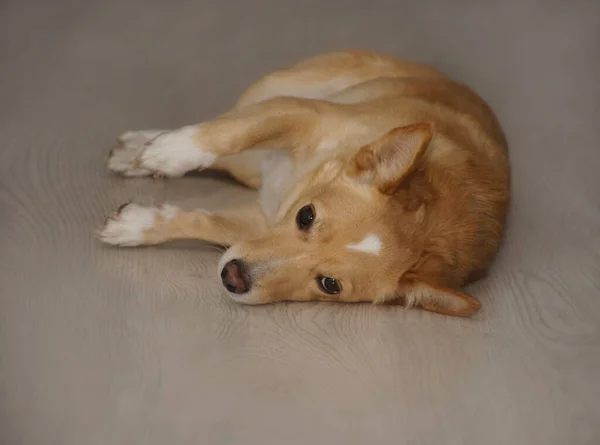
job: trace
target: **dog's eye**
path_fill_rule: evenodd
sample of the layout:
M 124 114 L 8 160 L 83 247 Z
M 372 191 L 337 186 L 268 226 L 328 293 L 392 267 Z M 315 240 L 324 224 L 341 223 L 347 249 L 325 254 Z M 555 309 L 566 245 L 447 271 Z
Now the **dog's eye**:
M 308 230 L 313 223 L 315 217 L 314 213 L 314 209 L 312 205 L 306 205 L 298 211 L 296 218 L 296 222 L 299 229 L 304 231 Z
M 341 289 L 339 284 L 336 279 L 329 277 L 320 276 L 316 279 L 321 290 L 329 294 L 335 294 L 339 293 Z

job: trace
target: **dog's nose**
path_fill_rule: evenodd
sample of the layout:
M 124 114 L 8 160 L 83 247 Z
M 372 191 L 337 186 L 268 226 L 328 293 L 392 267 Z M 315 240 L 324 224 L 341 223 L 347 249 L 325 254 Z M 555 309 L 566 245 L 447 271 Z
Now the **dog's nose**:
M 250 288 L 249 279 L 246 269 L 242 261 L 235 259 L 226 263 L 221 272 L 222 283 L 226 287 L 228 291 L 237 294 L 242 294 L 248 292 Z

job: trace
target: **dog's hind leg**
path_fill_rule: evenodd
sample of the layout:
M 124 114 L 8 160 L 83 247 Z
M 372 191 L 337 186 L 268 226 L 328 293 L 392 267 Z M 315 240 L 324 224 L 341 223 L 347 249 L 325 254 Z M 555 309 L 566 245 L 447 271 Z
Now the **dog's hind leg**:
M 278 70 L 261 78 L 250 86 L 241 96 L 232 110 L 236 110 L 278 97 L 294 97 L 310 99 L 323 99 L 342 90 L 376 77 L 393 74 L 398 62 L 390 58 L 362 53 L 341 52 L 322 55 L 307 59 L 289 68 Z M 111 149 L 107 163 L 108 169 L 124 176 L 148 176 L 156 173 L 154 171 L 143 167 L 139 161 L 146 146 L 150 145 L 160 135 L 170 133 L 165 130 L 127 131 L 119 137 L 115 146 Z M 253 150 L 255 151 L 232 154 L 220 158 L 207 168 L 225 172 L 243 184 L 251 188 L 259 188 L 261 184 L 260 163 L 269 150 Z
M 323 139 L 333 139 L 332 133 L 342 128 L 345 137 L 351 137 L 358 131 L 364 131 L 364 127 L 353 125 L 350 119 L 338 105 L 316 100 L 280 97 L 229 112 L 211 121 L 188 126 L 161 134 L 145 143 L 135 162 L 134 167 L 152 172 L 159 176 L 177 177 L 191 171 L 210 167 L 223 158 L 249 149 L 283 149 L 288 151 L 294 159 L 304 160 L 319 148 Z M 232 171 L 230 162 L 228 171 Z
M 236 110 L 278 97 L 293 97 L 311 99 L 325 99 L 345 89 L 374 78 L 382 74 L 391 75 L 397 63 L 391 59 L 379 58 L 358 53 L 330 53 L 305 60 L 290 68 L 276 71 L 263 77 L 250 86 L 240 97 L 232 110 Z M 271 151 L 267 149 L 256 149 L 220 157 L 208 168 L 225 172 L 249 188 L 259 189 L 262 182 L 261 169 L 262 159 Z
M 281 69 L 266 75 L 251 85 L 239 98 L 233 109 L 236 110 L 278 97 L 293 97 L 309 99 L 329 99 L 350 88 L 380 77 L 396 77 L 425 72 L 431 74 L 428 68 L 399 61 L 387 56 L 362 52 L 334 52 L 306 59 L 289 68 Z M 225 172 L 243 184 L 251 188 L 258 189 L 262 183 L 261 170 L 261 161 L 270 150 L 255 149 L 225 156 L 218 159 L 208 168 Z
M 140 131 L 128 131 L 119 137 L 115 146 L 110 152 L 107 162 L 108 169 L 125 177 L 137 177 L 154 175 L 154 171 L 144 168 L 139 162 L 142 153 L 146 147 L 150 145 L 155 138 L 162 134 L 167 134 L 169 130 L 144 130 Z M 260 188 L 262 181 L 261 166 L 262 160 L 269 150 L 253 150 L 230 156 L 224 156 L 218 159 L 211 165 L 210 169 L 226 173 L 245 186 L 254 189 Z
M 144 130 L 140 131 L 128 131 L 119 137 L 115 146 L 110 152 L 107 162 L 107 166 L 110 170 L 123 176 L 132 177 L 149 176 L 155 173 L 141 166 L 139 160 L 144 149 L 151 144 L 154 139 L 161 135 L 170 132 L 167 130 Z M 213 170 L 225 172 L 244 185 L 250 188 L 257 189 L 261 186 L 261 163 L 268 150 L 257 150 L 237 154 L 233 156 L 225 156 L 216 160 L 214 164 L 209 167 Z
M 290 97 L 327 100 L 344 90 L 374 79 L 419 76 L 440 76 L 441 74 L 432 68 L 399 60 L 389 56 L 365 52 L 334 52 L 306 59 L 287 69 L 281 69 L 263 77 L 249 87 L 239 98 L 232 111 L 238 111 L 256 104 L 280 97 Z M 145 148 L 157 139 L 169 140 L 169 144 L 174 151 L 182 152 L 183 145 L 190 146 L 188 135 L 179 130 L 164 132 L 153 130 L 124 133 L 118 140 L 117 144 L 111 151 L 108 161 L 109 169 L 125 176 L 144 176 L 162 173 L 154 169 L 146 168 L 141 161 Z M 201 167 L 224 171 L 252 189 L 260 186 L 260 162 L 266 151 L 257 150 L 253 153 L 238 154 L 240 149 L 210 163 L 204 162 Z M 189 171 L 194 170 L 193 162 L 189 162 Z M 181 165 L 179 170 L 175 176 L 183 174 Z M 179 156 L 173 155 L 173 160 Z M 188 154 L 195 154 L 190 150 Z
M 102 229 L 97 232 L 97 236 L 102 242 L 113 245 L 126 246 L 156 245 L 175 240 L 199 240 L 224 246 L 229 246 L 238 242 L 259 237 L 268 231 L 267 220 L 259 204 L 251 204 L 244 206 L 225 210 L 214 214 L 204 210 L 185 211 L 168 204 L 158 207 L 145 207 L 131 202 L 121 207 L 107 219 Z
M 443 75 L 433 68 L 404 61 L 385 55 L 361 51 L 327 53 L 306 59 L 288 68 L 275 71 L 263 77 L 250 86 L 239 98 L 234 108 L 238 109 L 277 97 L 296 97 L 310 99 L 326 99 L 339 92 L 353 86 L 378 78 L 392 78 L 418 76 L 439 76 Z

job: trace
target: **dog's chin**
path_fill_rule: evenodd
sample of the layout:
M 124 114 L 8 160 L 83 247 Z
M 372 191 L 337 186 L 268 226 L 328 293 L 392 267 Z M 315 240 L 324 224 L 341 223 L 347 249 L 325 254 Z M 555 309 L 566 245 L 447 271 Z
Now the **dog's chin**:
M 251 291 L 243 294 L 238 294 L 227 292 L 228 295 L 231 300 L 239 304 L 248 305 L 262 305 L 268 303 L 259 296 L 257 292 Z

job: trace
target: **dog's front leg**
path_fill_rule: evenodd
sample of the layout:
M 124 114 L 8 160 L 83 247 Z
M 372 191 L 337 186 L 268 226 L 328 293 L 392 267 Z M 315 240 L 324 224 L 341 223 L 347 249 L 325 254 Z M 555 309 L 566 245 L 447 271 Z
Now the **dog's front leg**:
M 226 113 L 211 121 L 166 132 L 149 132 L 147 136 L 141 132 L 128 133 L 119 140 L 119 145 L 111 151 L 108 163 L 110 169 L 130 176 L 154 173 L 159 176 L 178 177 L 189 171 L 210 167 L 219 157 L 234 154 L 244 150 L 258 147 L 269 148 L 282 148 L 290 151 L 294 157 L 301 158 L 308 155 L 318 144 L 323 135 L 322 129 L 326 127 L 318 124 L 325 118 L 333 120 L 336 115 L 332 104 L 316 100 L 292 98 L 277 98 Z
M 169 205 L 147 207 L 129 203 L 121 207 L 107 219 L 103 228 L 96 233 L 101 241 L 111 245 L 126 246 L 155 245 L 174 240 L 200 240 L 225 246 L 229 246 L 238 242 L 259 237 L 267 231 L 268 225 L 267 220 L 259 204 L 252 204 L 220 212 L 214 214 L 204 210 L 184 211 L 175 206 Z

